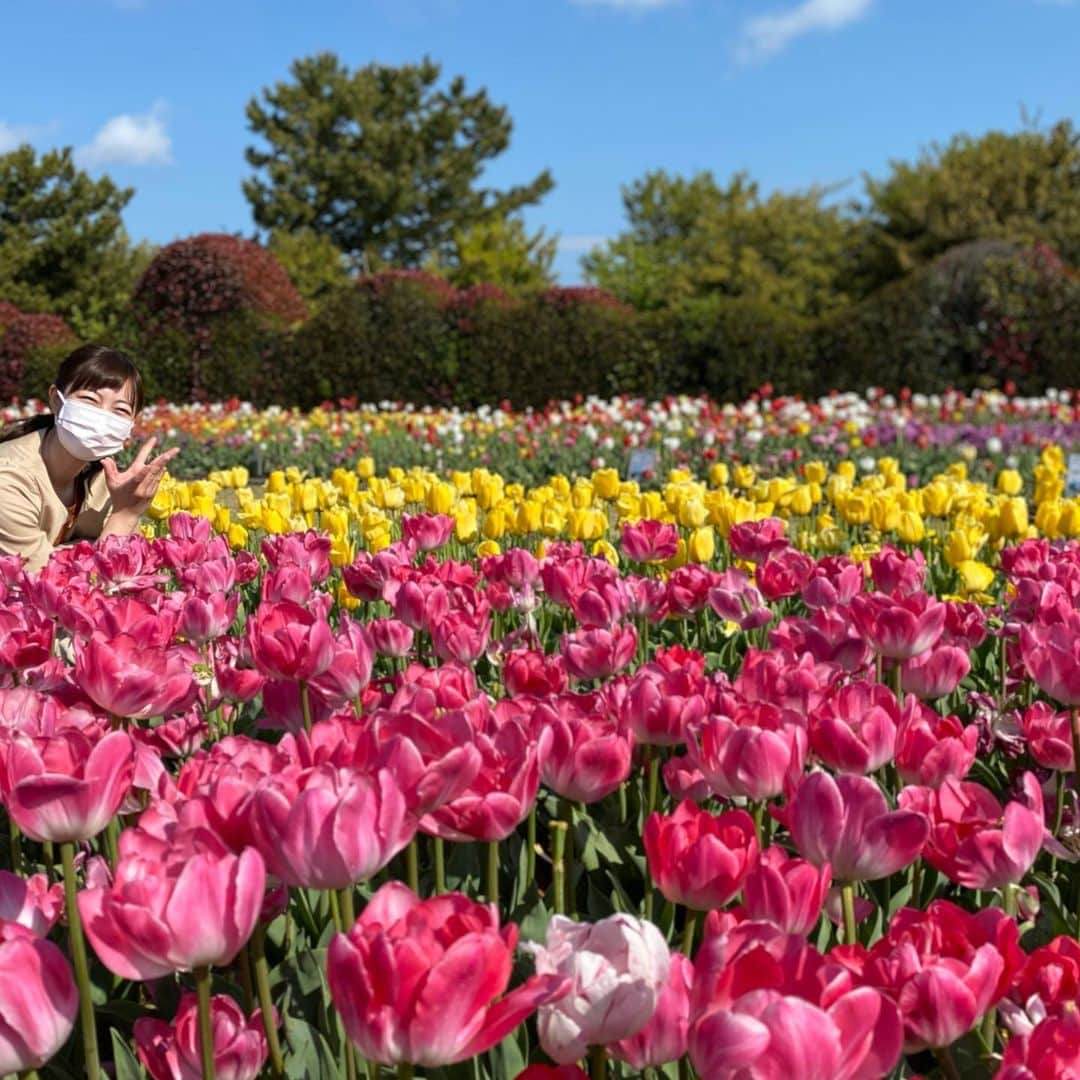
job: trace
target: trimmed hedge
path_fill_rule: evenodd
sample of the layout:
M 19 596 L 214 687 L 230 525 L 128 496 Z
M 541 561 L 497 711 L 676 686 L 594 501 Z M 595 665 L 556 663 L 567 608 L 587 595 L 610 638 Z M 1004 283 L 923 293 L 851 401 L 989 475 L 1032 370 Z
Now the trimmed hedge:
M 63 356 L 78 344 L 75 334 L 63 319 L 56 315 L 19 313 L 12 315 L 12 305 L 5 304 L 0 325 L 0 402 L 15 398 L 44 397 Z

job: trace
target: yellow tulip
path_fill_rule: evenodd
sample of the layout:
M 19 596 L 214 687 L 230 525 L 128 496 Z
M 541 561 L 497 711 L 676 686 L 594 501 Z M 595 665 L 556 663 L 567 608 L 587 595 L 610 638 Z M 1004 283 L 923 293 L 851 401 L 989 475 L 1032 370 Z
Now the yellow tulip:
M 233 550 L 237 550 L 246 548 L 248 540 L 248 532 L 242 525 L 235 523 L 229 526 L 227 534 L 227 539 L 230 546 Z
M 716 462 L 711 465 L 708 472 L 708 478 L 710 486 L 717 488 L 726 486 L 730 480 L 730 471 L 728 465 L 722 462 Z
M 687 542 L 687 551 L 689 559 L 694 562 L 707 564 L 712 560 L 715 554 L 715 537 L 713 529 L 709 526 L 703 526 L 693 530 Z
M 590 550 L 593 557 L 598 557 L 603 558 L 616 568 L 619 566 L 619 557 L 614 547 L 608 541 L 600 539 L 596 541 L 592 546 Z
M 375 475 L 375 463 L 373 458 L 369 456 L 365 456 L 358 459 L 355 468 L 356 473 L 361 480 L 366 480 Z
M 914 511 L 905 511 L 900 514 L 896 530 L 900 540 L 906 543 L 917 544 L 923 540 L 926 534 L 925 525 L 920 515 Z
M 996 489 L 999 493 L 1010 496 L 1016 496 L 1023 490 L 1023 480 L 1019 472 L 1013 469 L 1004 469 L 998 474 L 996 482 Z
M 476 549 L 477 557 L 482 558 L 497 556 L 501 554 L 501 550 L 500 546 L 495 540 L 485 539 L 478 544 Z
M 1028 529 L 1028 513 L 1026 501 L 1020 497 L 1005 498 L 1000 506 L 998 518 L 998 534 L 1006 538 L 1020 538 L 1026 536 Z
M 454 502 L 456 493 L 451 485 L 441 481 L 433 484 L 428 490 L 425 501 L 426 506 L 429 512 L 439 514 L 447 514 Z
M 984 592 L 994 580 L 994 571 L 984 563 L 972 560 L 965 560 L 955 568 L 961 580 L 963 590 L 967 593 Z
M 618 497 L 620 488 L 620 479 L 617 470 L 611 468 L 597 469 L 592 475 L 592 482 L 594 490 L 599 497 L 609 501 Z

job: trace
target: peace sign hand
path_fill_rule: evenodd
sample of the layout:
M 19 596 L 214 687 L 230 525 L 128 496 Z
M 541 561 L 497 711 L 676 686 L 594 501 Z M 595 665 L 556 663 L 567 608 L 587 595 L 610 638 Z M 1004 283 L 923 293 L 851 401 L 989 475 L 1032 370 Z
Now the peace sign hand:
M 113 513 L 138 518 L 144 513 L 152 501 L 168 464 L 179 452 L 179 448 L 173 448 L 150 460 L 150 454 L 157 441 L 155 437 L 150 437 L 140 448 L 131 465 L 121 472 L 112 457 L 103 459 L 103 469 L 111 499 Z

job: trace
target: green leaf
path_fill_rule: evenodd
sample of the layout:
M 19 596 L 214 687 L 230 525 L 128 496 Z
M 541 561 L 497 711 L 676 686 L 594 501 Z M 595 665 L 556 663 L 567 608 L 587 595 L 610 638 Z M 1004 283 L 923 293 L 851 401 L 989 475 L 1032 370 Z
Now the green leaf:
M 115 1029 L 110 1029 L 111 1038 L 115 1068 L 115 1080 L 145 1080 L 145 1073 L 137 1059 L 126 1042 Z

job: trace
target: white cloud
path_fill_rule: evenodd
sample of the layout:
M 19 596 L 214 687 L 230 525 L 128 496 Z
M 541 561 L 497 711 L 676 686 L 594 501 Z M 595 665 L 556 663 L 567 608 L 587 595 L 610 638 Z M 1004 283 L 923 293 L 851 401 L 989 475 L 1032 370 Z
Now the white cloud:
M 799 36 L 816 31 L 835 31 L 861 19 L 869 12 L 875 0 L 804 0 L 796 6 L 781 12 L 756 16 L 747 20 L 742 26 L 742 39 L 737 49 L 737 57 L 742 63 L 765 59 L 780 52 Z
M 606 243 L 609 237 L 601 235 L 568 235 L 559 237 L 558 244 L 561 253 L 586 253 L 597 247 Z
M 75 154 L 81 165 L 92 166 L 112 164 L 151 165 L 170 164 L 172 160 L 172 143 L 165 127 L 165 103 L 159 101 L 154 103 L 150 112 L 143 114 L 122 114 L 107 120 L 88 145 L 79 148 Z
M 682 2 L 682 0 L 573 0 L 578 6 L 608 7 L 616 10 L 637 12 L 653 10 L 673 6 Z

